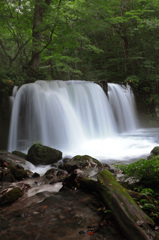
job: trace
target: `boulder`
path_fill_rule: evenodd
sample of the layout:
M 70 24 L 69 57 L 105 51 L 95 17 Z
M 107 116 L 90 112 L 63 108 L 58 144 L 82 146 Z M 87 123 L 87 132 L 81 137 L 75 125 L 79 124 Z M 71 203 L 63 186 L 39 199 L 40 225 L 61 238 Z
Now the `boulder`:
M 28 151 L 27 160 L 31 162 L 32 164 L 37 165 L 49 165 L 58 162 L 61 158 L 62 160 L 62 152 L 60 151 L 47 146 L 45 146 L 41 144 L 35 144 L 31 146 L 31 147 Z
M 48 170 L 44 175 L 45 178 L 50 181 L 50 184 L 53 184 L 54 183 L 63 181 L 68 175 L 68 172 L 64 170 L 53 168 L 52 168 Z
M 96 172 L 100 171 L 103 167 L 102 163 L 101 163 L 96 159 L 88 155 L 82 155 L 84 156 L 78 155 L 77 155 L 71 159 L 67 161 L 64 161 L 64 163 L 60 165 L 59 166 L 60 169 L 64 169 L 65 170 L 69 173 L 74 173 L 72 172 L 76 169 L 84 170 L 83 171 L 89 175 L 90 171 L 92 171 Z
M 159 146 L 157 146 L 153 148 L 150 154 L 147 158 L 149 160 L 155 156 L 159 155 Z
M 151 152 L 151 154 L 155 156 L 158 155 L 159 155 L 159 146 L 157 146 L 153 148 Z

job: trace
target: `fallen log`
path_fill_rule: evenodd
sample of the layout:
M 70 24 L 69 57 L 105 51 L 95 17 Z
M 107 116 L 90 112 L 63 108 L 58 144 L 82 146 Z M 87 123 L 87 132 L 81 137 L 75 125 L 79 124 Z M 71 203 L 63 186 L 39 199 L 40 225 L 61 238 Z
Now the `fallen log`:
M 157 238 L 154 232 L 150 227 L 150 226 L 154 226 L 154 224 L 153 220 L 146 215 L 139 207 L 132 198 L 129 194 L 126 189 L 121 186 L 116 180 L 114 176 L 108 171 L 104 170 L 105 171 L 101 171 L 98 175 L 98 180 L 99 186 L 98 191 L 101 196 L 103 200 L 109 207 L 111 209 L 116 221 L 117 221 L 123 232 L 127 237 L 128 239 L 133 240 L 153 240 L 157 239 Z
M 117 223 L 122 231 L 125 235 L 127 239 L 132 240 L 155 240 L 159 239 L 156 234 L 151 227 L 155 226 L 154 225 L 154 221 L 150 217 L 146 215 L 129 194 L 127 190 L 118 183 L 112 173 L 107 170 L 102 170 L 98 175 L 98 182 L 84 178 L 80 178 L 78 179 L 80 186 L 89 190 L 89 191 L 93 191 L 98 192 L 102 199 L 104 204 L 108 206 L 112 212 Z

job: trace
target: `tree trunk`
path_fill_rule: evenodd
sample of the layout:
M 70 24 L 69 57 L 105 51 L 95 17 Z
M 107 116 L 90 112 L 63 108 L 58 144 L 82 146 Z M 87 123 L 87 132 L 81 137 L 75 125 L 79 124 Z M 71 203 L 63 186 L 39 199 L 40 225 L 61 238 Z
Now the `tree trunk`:
M 111 209 L 114 216 L 116 220 L 128 239 L 133 240 L 153 240 L 157 239 L 154 232 L 153 231 L 150 227 L 149 225 L 153 226 L 154 224 L 153 220 L 146 215 L 139 207 L 131 197 L 125 188 L 124 188 L 117 182 L 115 178 L 109 171 L 105 170 L 98 174 L 99 189 L 98 190 L 99 193 L 103 199 L 103 200 L 109 207 Z
M 114 176 L 108 171 L 104 170 L 98 174 L 98 181 L 95 181 L 84 178 L 78 178 L 78 182 L 79 182 L 81 187 L 86 189 L 89 191 L 98 192 L 102 199 L 105 204 L 109 207 L 113 214 L 115 219 L 122 231 L 125 235 L 127 239 L 132 240 L 156 240 L 158 239 L 153 231 L 150 226 L 154 226 L 154 221 L 150 218 L 142 211 L 129 194 L 127 190 L 120 185 L 116 180 Z
M 41 58 L 41 51 L 42 31 L 43 19 L 46 8 L 46 4 L 47 5 L 49 6 L 51 4 L 52 0 L 35 0 L 34 14 L 33 21 L 32 38 L 32 55 L 31 59 L 29 63 L 29 66 L 35 70 L 35 71 L 38 70 L 40 64 Z

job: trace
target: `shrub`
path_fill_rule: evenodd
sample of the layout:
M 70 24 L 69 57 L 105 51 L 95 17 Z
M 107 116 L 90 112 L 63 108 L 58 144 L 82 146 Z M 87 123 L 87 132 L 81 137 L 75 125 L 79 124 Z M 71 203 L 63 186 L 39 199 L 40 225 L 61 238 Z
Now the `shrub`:
M 147 186 L 151 186 L 154 189 L 159 182 L 159 155 L 153 157 L 149 160 L 144 159 L 140 159 L 139 161 L 129 164 L 123 165 L 118 165 L 118 168 L 123 171 L 125 175 L 127 178 L 130 177 L 134 178 L 140 181 L 143 185 Z

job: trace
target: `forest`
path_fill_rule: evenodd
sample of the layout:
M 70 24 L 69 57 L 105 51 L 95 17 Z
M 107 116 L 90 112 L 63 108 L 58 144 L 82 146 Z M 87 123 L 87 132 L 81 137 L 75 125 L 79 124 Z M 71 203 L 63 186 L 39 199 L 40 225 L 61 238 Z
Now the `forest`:
M 159 85 L 159 21 L 158 17 L 159 11 L 159 2 L 156 0 L 97 0 L 2 0 L 3 4 L 1 4 L 0 9 L 0 92 L 9 91 L 15 85 L 20 85 L 40 79 L 49 80 L 53 79 L 70 80 L 75 79 L 94 81 L 102 81 L 120 83 L 129 83 L 137 94 L 138 100 L 146 103 L 146 109 L 151 115 L 159 101 L 159 97 L 158 93 Z

